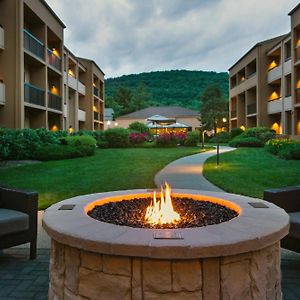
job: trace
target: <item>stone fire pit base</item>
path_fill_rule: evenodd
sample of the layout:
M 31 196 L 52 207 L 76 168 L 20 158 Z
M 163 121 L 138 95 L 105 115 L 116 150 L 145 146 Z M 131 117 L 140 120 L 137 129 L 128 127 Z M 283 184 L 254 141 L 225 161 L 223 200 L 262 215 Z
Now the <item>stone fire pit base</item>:
M 280 246 L 279 242 L 260 250 L 224 257 L 176 260 L 158 259 L 108 255 L 91 252 L 65 245 L 52 240 L 50 267 L 50 280 L 49 299 L 77 300 L 81 299 L 102 300 L 155 300 L 180 300 L 199 299 L 203 300 L 228 299 L 264 299 L 275 300 L 282 299 L 280 283 Z

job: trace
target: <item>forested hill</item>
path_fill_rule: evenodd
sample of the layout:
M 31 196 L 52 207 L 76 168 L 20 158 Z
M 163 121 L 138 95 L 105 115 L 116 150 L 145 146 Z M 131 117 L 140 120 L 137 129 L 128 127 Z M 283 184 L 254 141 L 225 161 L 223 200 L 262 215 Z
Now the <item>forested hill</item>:
M 149 95 L 147 106 L 158 105 L 158 106 L 167 105 L 177 105 L 193 109 L 199 110 L 199 97 L 208 85 L 215 84 L 219 85 L 224 97 L 228 98 L 228 73 L 224 72 L 221 73 L 202 71 L 172 70 L 170 71 L 158 71 L 146 73 L 126 75 L 119 77 L 106 79 L 105 83 L 106 97 L 113 97 L 118 89 L 121 87 L 125 87 L 132 91 L 142 84 L 147 88 Z

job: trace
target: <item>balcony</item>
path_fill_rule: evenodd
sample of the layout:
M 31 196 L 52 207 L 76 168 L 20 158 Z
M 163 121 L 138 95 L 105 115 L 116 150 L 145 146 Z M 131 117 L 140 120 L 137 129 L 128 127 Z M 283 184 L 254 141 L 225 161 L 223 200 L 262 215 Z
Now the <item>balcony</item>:
M 288 74 L 291 73 L 291 68 L 292 66 L 291 59 L 290 59 L 284 62 L 284 74 Z
M 74 77 L 66 73 L 65 73 L 66 75 L 64 76 L 67 76 L 67 83 L 68 87 L 72 88 L 73 90 L 77 90 L 77 79 Z
M 100 114 L 100 121 L 103 122 L 104 122 L 104 115 L 102 114 Z
M 4 50 L 5 48 L 5 44 L 4 31 L 3 27 L 0 26 L 0 49 Z
M 236 110 L 232 110 L 230 116 L 231 114 L 231 118 L 236 118 L 237 116 L 237 111 Z
M 287 111 L 292 110 L 292 98 L 291 96 L 287 97 L 287 95 L 284 99 L 284 104 L 283 102 L 284 106 L 284 111 Z
M 5 84 L 2 82 L 0 82 L 0 104 L 5 104 Z
M 78 92 L 83 95 L 87 94 L 86 93 L 86 88 L 84 84 L 79 81 L 78 82 Z
M 95 96 L 99 97 L 99 92 L 98 88 L 94 86 L 93 92 Z
M 268 83 L 272 82 L 280 78 L 281 78 L 281 67 L 280 65 L 276 67 L 270 70 L 269 69 L 268 76 Z
M 80 109 L 78 109 L 78 121 L 80 121 L 85 122 L 86 120 L 86 112 Z
M 53 67 L 58 70 L 61 71 L 61 58 L 59 57 L 55 54 L 53 52 L 51 49 L 47 48 L 48 63 Z
M 44 44 L 29 32 L 25 29 L 23 29 L 24 33 L 24 48 L 28 51 L 36 56 L 41 59 L 44 60 L 45 56 L 45 49 Z
M 94 119 L 95 121 L 99 121 L 99 113 L 98 112 L 94 112 Z
M 53 109 L 61 111 L 62 109 L 62 99 L 61 97 L 51 93 L 52 92 L 48 92 L 48 107 Z
M 42 89 L 28 83 L 24 83 L 24 101 L 28 103 L 37 105 L 41 106 L 45 106 L 45 91 Z
M 256 104 L 250 104 L 248 105 L 247 106 L 247 115 L 256 114 Z
M 282 98 L 280 98 L 274 101 L 269 101 L 268 104 L 268 114 L 274 114 L 280 112 L 281 112 L 283 107 L 281 106 L 283 105 L 282 102 Z

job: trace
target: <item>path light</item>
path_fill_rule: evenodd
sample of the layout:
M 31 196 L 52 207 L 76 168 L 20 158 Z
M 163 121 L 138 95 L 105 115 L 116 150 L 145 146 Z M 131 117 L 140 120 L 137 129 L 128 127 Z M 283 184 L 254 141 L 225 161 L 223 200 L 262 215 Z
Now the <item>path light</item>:
M 219 133 L 217 129 L 216 131 L 216 135 L 217 149 L 217 166 L 219 166 L 220 162 L 219 155 L 220 157 L 219 153 L 220 155 L 219 150 L 219 145 L 220 147 L 219 143 L 220 145 L 219 141 L 219 137 L 220 131 Z M 223 123 L 226 123 L 227 122 L 227 118 L 223 117 L 222 120 Z M 216 119 L 216 123 L 217 125 L 217 121 Z

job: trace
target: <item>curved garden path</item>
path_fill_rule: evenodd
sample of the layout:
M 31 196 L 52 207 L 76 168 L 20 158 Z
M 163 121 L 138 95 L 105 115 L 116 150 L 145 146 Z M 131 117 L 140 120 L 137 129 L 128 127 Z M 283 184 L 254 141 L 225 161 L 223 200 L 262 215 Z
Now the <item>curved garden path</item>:
M 164 184 L 165 180 L 169 183 L 172 188 L 185 189 L 189 189 L 204 190 L 209 191 L 222 192 L 222 190 L 207 180 L 202 174 L 204 162 L 210 157 L 216 155 L 216 149 L 209 151 L 200 153 L 181 158 L 177 160 L 172 162 L 166 166 L 160 171 L 156 175 L 154 180 L 157 187 L 159 187 Z M 236 149 L 235 148 L 224 146 L 220 146 L 220 153 L 231 151 Z

